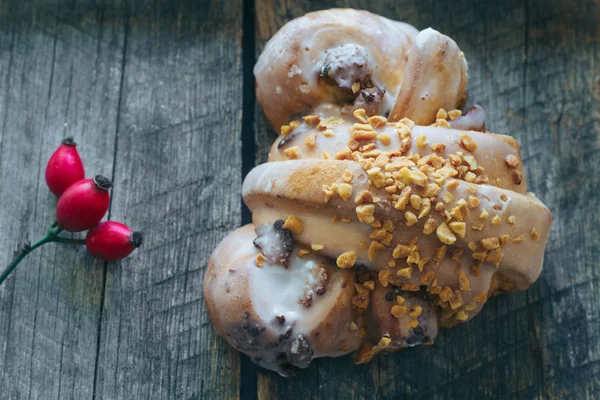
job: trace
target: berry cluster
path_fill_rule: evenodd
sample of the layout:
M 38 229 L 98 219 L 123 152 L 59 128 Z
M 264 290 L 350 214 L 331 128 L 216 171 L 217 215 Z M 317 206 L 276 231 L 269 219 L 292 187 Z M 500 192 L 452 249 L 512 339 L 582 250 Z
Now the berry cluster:
M 23 246 L 15 259 L 0 276 L 0 285 L 26 255 L 38 247 L 49 242 L 67 243 L 85 245 L 91 255 L 105 261 L 117 261 L 126 257 L 143 243 L 143 233 L 133 231 L 125 224 L 115 221 L 108 221 L 100 222 L 108 210 L 110 202 L 109 191 L 113 183 L 107 178 L 101 175 L 97 175 L 93 178 L 86 178 L 82 161 L 72 138 L 66 138 L 52 155 L 46 167 L 45 178 L 50 191 L 58 197 L 56 209 L 56 221 L 48 230 L 45 236 L 34 244 Z M 76 232 L 87 231 L 86 240 L 60 237 L 61 231 Z

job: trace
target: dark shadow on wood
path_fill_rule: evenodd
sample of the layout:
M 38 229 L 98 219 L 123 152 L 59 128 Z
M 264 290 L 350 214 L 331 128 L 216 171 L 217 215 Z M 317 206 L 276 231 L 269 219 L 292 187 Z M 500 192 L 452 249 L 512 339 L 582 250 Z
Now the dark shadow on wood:
M 256 160 L 255 155 L 256 147 L 254 127 L 255 97 L 255 82 L 253 72 L 255 60 L 255 9 L 254 0 L 243 0 L 242 47 L 243 83 L 242 133 L 242 180 L 255 165 Z M 248 357 L 244 355 L 240 359 L 240 400 L 257 399 L 257 376 L 256 367 Z M 241 199 L 242 215 L 242 226 L 252 222 L 252 215 L 245 203 Z

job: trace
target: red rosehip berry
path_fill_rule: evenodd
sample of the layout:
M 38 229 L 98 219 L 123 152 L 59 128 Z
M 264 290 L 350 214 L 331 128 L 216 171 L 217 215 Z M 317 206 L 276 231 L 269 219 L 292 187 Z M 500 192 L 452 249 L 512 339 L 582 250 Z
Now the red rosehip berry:
M 70 232 L 77 232 L 90 229 L 98 224 L 108 210 L 110 197 L 108 191 L 112 185 L 111 181 L 107 178 L 97 174 L 93 179 L 84 179 L 75 183 L 68 188 L 59 199 L 56 208 L 56 219 L 59 226 Z
M 84 172 L 84 167 L 76 147 L 76 144 L 70 136 L 62 141 L 62 143 L 52 155 L 48 162 L 45 173 L 45 179 L 50 190 L 57 196 L 61 196 L 69 186 L 85 177 Z
M 114 221 L 106 221 L 99 224 L 88 232 L 86 239 L 86 246 L 88 251 L 95 257 L 107 261 L 115 261 L 123 259 L 129 255 L 143 243 L 143 236 L 141 232 L 134 232 L 127 225 Z

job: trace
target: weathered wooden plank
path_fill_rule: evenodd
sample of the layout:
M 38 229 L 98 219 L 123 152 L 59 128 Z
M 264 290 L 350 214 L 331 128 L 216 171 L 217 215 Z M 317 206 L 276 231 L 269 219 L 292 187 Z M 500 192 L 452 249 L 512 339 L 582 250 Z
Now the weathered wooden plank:
M 121 220 L 146 233 L 144 246 L 119 265 L 109 266 L 106 284 L 101 333 L 96 398 L 160 399 L 233 398 L 239 397 L 239 355 L 215 335 L 204 306 L 202 294 L 203 274 L 211 251 L 225 234 L 240 225 L 242 68 L 241 63 L 241 1 L 176 2 L 164 0 L 134 3 L 128 12 L 125 59 L 116 151 L 113 200 L 110 211 L 111 219 Z
M 442 331 L 434 346 L 406 350 L 398 354 L 381 358 L 366 366 L 352 366 L 348 357 L 336 360 L 321 360 L 293 380 L 258 370 L 258 398 L 388 398 L 399 397 L 422 398 L 571 398 L 594 398 L 600 396 L 600 334 L 599 272 L 596 267 L 600 248 L 596 231 L 598 202 L 595 192 L 599 186 L 599 178 L 594 174 L 599 152 L 598 102 L 600 98 L 598 63 L 599 31 L 596 23 L 599 12 L 599 1 L 456 2 L 368 1 L 280 3 L 268 0 L 257 0 L 257 56 L 266 42 L 285 22 L 308 11 L 336 6 L 364 8 L 388 17 L 409 22 L 421 29 L 431 26 L 453 37 L 466 53 L 470 67 L 470 99 L 486 108 L 488 126 L 493 132 L 511 134 L 520 141 L 531 188 L 553 211 L 555 220 L 541 280 L 526 292 L 507 295 L 491 300 L 482 313 L 468 324 Z M 261 112 L 256 110 L 257 162 L 263 162 L 274 137 Z
M 0 4 L 0 195 L 1 201 L 0 261 L 4 268 L 11 259 L 19 243 L 38 240 L 53 220 L 55 200 L 44 183 L 44 170 L 47 160 L 62 138 L 71 135 L 76 139 L 88 173 L 96 172 L 111 175 L 112 169 L 118 95 L 121 70 L 122 36 L 121 27 L 105 17 L 102 9 L 86 4 L 72 4 L 64 8 L 55 2 L 36 1 L 26 2 L 13 1 Z M 32 253 L 0 289 L 0 397 L 7 399 L 69 399 L 92 398 L 102 284 L 103 264 L 95 261 L 80 248 L 50 244 Z

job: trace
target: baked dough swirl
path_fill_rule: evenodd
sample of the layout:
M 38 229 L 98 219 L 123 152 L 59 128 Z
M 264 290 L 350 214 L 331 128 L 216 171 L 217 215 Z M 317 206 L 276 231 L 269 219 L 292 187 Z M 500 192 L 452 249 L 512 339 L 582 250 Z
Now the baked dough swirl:
M 346 354 L 357 351 L 355 362 L 368 362 L 377 353 L 395 351 L 408 346 L 434 343 L 439 327 L 449 327 L 475 317 L 489 297 L 507 291 L 524 290 L 539 277 L 551 223 L 551 213 L 527 188 L 518 145 L 513 138 L 486 132 L 483 109 L 476 107 L 464 114 L 457 108 L 465 104 L 466 61 L 455 42 L 431 29 L 417 32 L 413 27 L 358 10 L 329 10 L 306 15 L 285 25 L 267 45 L 255 68 L 258 100 L 270 121 L 281 133 L 271 148 L 268 162 L 253 169 L 243 182 L 242 195 L 253 216 L 253 222 L 227 235 L 211 255 L 204 281 L 204 296 L 215 330 L 232 345 L 250 356 L 255 363 L 286 376 L 308 366 L 313 358 Z

